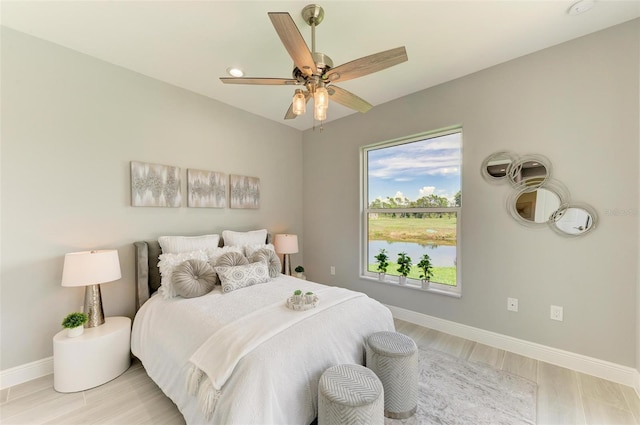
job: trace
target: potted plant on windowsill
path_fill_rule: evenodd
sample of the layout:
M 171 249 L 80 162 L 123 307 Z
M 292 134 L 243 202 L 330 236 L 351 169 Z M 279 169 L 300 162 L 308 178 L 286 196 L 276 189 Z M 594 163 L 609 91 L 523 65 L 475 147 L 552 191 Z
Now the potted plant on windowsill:
M 399 278 L 399 285 L 405 285 L 406 283 L 407 276 L 411 270 L 412 262 L 411 258 L 404 252 L 398 253 L 398 261 L 397 259 L 398 266 L 397 270 L 401 275 Z
M 377 265 L 378 277 L 380 281 L 384 281 L 387 268 L 389 264 L 388 261 L 388 257 L 387 253 L 385 249 L 380 249 L 379 253 L 375 257 Z
M 62 326 L 67 329 L 67 337 L 76 337 L 82 335 L 84 329 L 83 325 L 88 321 L 88 317 L 86 314 L 79 312 L 71 313 L 64 318 L 62 322 Z
M 428 254 L 424 254 L 421 258 L 420 262 L 417 265 L 421 272 L 420 276 L 422 287 L 422 289 L 426 289 L 429 287 L 430 281 L 433 275 L 433 269 L 432 265 L 431 260 Z

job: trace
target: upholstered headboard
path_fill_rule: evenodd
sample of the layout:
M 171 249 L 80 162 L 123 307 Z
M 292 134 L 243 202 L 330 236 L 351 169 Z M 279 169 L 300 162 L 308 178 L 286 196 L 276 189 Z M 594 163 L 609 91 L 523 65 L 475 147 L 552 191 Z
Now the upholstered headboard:
M 158 266 L 159 260 L 159 256 L 163 253 L 157 240 L 152 241 L 138 241 L 134 242 L 135 252 L 135 264 L 136 272 L 135 276 L 136 282 L 136 311 L 161 287 L 161 277 Z M 267 234 L 266 243 L 271 243 L 271 234 Z
M 159 289 L 161 282 L 161 277 L 158 267 L 159 257 L 161 253 L 161 249 L 157 240 L 153 241 L 140 241 L 134 242 L 135 251 L 136 279 L 136 311 L 149 299 L 150 295 Z

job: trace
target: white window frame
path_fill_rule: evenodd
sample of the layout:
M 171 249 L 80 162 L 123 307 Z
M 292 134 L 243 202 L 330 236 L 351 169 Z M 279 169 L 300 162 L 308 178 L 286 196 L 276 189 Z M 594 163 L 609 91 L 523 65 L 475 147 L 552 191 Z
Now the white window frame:
M 415 135 L 368 145 L 360 148 L 361 190 L 360 229 L 361 238 L 360 251 L 360 278 L 371 280 L 385 284 L 389 284 L 404 288 L 415 289 L 457 297 L 461 297 L 462 291 L 462 257 L 461 253 L 462 239 L 461 227 L 462 221 L 462 201 L 460 207 L 410 208 L 369 208 L 368 189 L 368 160 L 367 153 L 371 151 L 425 140 L 457 133 L 463 138 L 463 131 L 462 127 L 457 126 L 441 130 L 422 133 Z M 383 281 L 378 280 L 378 273 L 368 271 L 368 238 L 369 234 L 368 227 L 368 216 L 372 213 L 428 213 L 451 212 L 456 213 L 456 287 L 432 282 L 428 289 L 422 290 L 420 280 L 408 278 L 406 285 L 400 285 L 388 277 Z M 461 148 L 460 173 L 461 187 L 462 189 L 462 154 L 463 142 Z

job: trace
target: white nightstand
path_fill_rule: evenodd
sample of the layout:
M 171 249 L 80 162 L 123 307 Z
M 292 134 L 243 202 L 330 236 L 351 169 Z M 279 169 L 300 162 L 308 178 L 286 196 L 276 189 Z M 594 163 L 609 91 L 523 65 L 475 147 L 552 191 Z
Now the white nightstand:
M 107 317 L 104 324 L 97 327 L 85 329 L 81 336 L 70 338 L 66 336 L 66 329 L 56 334 L 53 339 L 54 363 L 54 387 L 56 391 L 65 393 L 81 391 L 101 385 L 115 378 L 127 370 L 130 365 L 130 348 L 131 320 L 127 317 Z

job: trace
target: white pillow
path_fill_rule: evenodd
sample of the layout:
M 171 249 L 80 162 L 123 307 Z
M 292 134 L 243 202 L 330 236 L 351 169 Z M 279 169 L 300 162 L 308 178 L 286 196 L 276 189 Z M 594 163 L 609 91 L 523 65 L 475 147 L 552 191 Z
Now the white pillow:
M 172 298 L 178 295 L 173 285 L 172 276 L 174 269 L 179 265 L 188 260 L 201 260 L 206 262 L 208 258 L 204 250 L 199 250 L 197 251 L 185 252 L 173 254 L 171 253 L 166 254 L 164 253 L 159 256 L 158 268 L 159 268 L 161 276 L 161 285 L 158 291 L 165 299 Z
M 211 248 L 218 248 L 220 237 L 218 234 L 211 234 L 209 235 L 195 236 L 191 237 L 187 236 L 163 236 L 158 238 L 158 241 L 161 247 L 163 253 L 167 254 L 174 253 L 189 252 Z
M 251 231 L 245 232 L 240 232 L 225 230 L 222 232 L 222 236 L 225 246 L 237 246 L 242 247 L 246 245 L 250 245 L 265 244 L 267 236 L 267 229 L 262 229 L 260 230 Z
M 275 252 L 275 249 L 273 244 L 265 244 L 264 243 L 260 244 L 246 245 L 243 247 L 244 251 L 244 255 L 248 258 L 252 256 L 255 252 L 261 249 L 268 249 Z
M 227 267 L 223 266 L 214 268 L 222 284 L 222 292 L 227 293 L 239 289 L 261 283 L 269 282 L 270 278 L 267 263 L 263 261 L 243 265 Z

